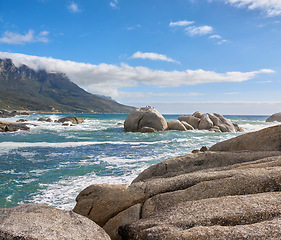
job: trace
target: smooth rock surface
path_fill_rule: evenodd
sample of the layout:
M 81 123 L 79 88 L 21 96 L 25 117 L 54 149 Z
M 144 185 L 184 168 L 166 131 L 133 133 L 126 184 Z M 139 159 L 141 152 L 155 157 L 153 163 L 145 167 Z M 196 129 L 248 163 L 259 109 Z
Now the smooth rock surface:
M 214 145 L 210 148 L 210 151 L 239 151 L 243 150 L 258 151 L 281 151 L 281 125 L 277 125 L 272 127 L 266 128 L 256 132 L 247 133 L 225 141 L 220 142 Z
M 127 131 L 134 132 L 138 132 L 144 127 L 149 127 L 154 129 L 157 131 L 163 131 L 167 129 L 167 123 L 164 117 L 155 109 L 151 107 L 141 107 L 143 108 L 138 108 L 132 111 L 127 117 L 124 123 L 124 130 Z
M 40 204 L 33 203 L 22 205 L 1 211 L 0 216 L 0 240 L 13 240 L 17 239 L 28 240 L 53 240 L 57 239 L 68 240 L 84 240 L 88 239 L 99 240 L 110 240 L 110 238 L 102 228 L 90 220 L 71 211 L 66 211 Z
M 71 122 L 73 124 L 80 124 L 84 122 L 84 119 L 80 117 L 72 117 L 68 116 L 70 117 L 66 117 L 58 119 L 57 122 L 62 123 L 67 122 Z
M 199 118 L 192 116 L 180 116 L 179 115 L 178 120 L 187 122 L 189 124 L 195 129 L 198 129 L 199 121 L 200 123 L 200 118 Z
M 172 130 L 183 131 L 187 131 L 186 127 L 183 125 L 181 121 L 177 120 L 173 120 L 168 122 L 167 121 L 168 129 L 168 130 Z
M 273 121 L 281 122 L 281 112 L 277 113 L 276 113 L 272 115 L 268 118 L 267 117 L 266 122 L 275 122 Z

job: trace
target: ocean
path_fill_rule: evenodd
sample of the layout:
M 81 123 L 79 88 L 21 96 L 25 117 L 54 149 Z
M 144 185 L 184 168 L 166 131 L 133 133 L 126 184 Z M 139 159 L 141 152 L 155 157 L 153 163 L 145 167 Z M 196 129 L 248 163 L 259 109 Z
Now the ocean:
M 136 133 L 124 132 L 123 123 L 127 116 L 126 114 L 80 114 L 74 115 L 85 118 L 85 123 L 73 126 L 63 126 L 59 123 L 40 122 L 36 120 L 42 117 L 54 120 L 67 116 L 75 116 L 72 114 L 33 114 L 29 116 L 18 116 L 3 120 L 14 121 L 23 118 L 38 126 L 31 126 L 30 131 L 21 131 L 9 133 L 0 133 L 0 208 L 9 208 L 23 203 L 36 202 L 71 211 L 75 204 L 75 199 L 81 190 L 92 184 L 129 184 L 141 172 L 150 166 L 171 157 L 188 154 L 194 149 L 200 149 L 202 145 L 209 147 L 217 142 L 237 136 L 242 133 L 216 133 L 198 130 L 182 132 L 176 131 L 171 131 L 151 133 Z M 268 116 L 225 116 L 244 128 L 245 132 L 250 132 L 278 124 L 264 122 Z M 168 121 L 177 119 L 179 115 L 163 115 Z

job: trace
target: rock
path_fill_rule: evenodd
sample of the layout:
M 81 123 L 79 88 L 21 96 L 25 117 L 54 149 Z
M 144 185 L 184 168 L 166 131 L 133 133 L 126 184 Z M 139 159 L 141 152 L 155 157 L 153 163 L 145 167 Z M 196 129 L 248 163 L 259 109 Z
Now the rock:
M 187 130 L 183 124 L 178 120 L 174 120 L 167 122 L 168 128 L 168 130 L 174 130 L 181 131 L 185 131 Z
M 73 124 L 80 124 L 84 122 L 84 119 L 80 117 L 72 117 L 68 116 L 70 117 L 66 117 L 58 119 L 56 122 L 62 123 L 67 122 L 71 122 Z
M 220 128 L 218 126 L 214 126 L 210 128 L 209 131 L 212 132 L 221 132 Z
M 124 226 L 120 227 L 119 232 L 123 239 L 137 240 L 152 239 L 236 239 L 279 239 L 281 232 L 281 192 L 266 193 L 238 196 L 230 196 L 218 198 L 214 198 L 195 201 L 186 201 L 157 214 L 151 217 L 143 219 Z
M 202 116 L 204 114 L 198 111 L 197 111 L 193 113 L 192 116 L 198 118 L 199 120 Z
M 104 227 L 113 239 L 207 239 L 270 239 L 274 236 L 279 239 L 281 232 L 281 211 L 280 207 L 281 199 L 281 151 L 276 146 L 280 146 L 281 125 L 248 134 L 252 137 L 246 137 L 259 150 L 254 149 L 239 151 L 211 151 L 205 146 L 198 152 L 165 160 L 146 169 L 129 185 L 92 185 L 81 192 L 76 199 L 77 203 L 74 210 L 78 213 L 88 217 Z M 238 137 L 240 144 L 248 133 Z M 268 147 L 262 148 L 258 143 L 265 145 L 268 141 Z
M 281 122 L 281 112 L 277 113 L 276 113 L 272 115 L 266 119 L 266 122 L 275 122 L 273 121 Z
M 198 129 L 199 121 L 200 123 L 200 118 L 199 118 L 192 116 L 182 116 L 178 117 L 178 120 L 187 122 L 189 124 L 195 129 Z
M 111 218 L 115 216 L 119 213 L 130 207 L 135 204 L 141 202 L 142 198 L 144 197 L 142 189 L 132 187 L 128 188 L 128 185 L 116 185 L 100 184 L 96 184 L 88 187 L 81 192 L 79 194 L 76 199 L 76 205 L 73 210 L 75 212 L 82 215 L 87 217 L 94 221 L 99 225 L 102 226 Z
M 188 123 L 184 121 L 181 121 L 181 123 L 185 126 L 186 130 L 194 130 L 193 126 Z
M 24 119 L 20 119 L 15 122 L 27 122 L 29 120 Z
M 90 220 L 71 211 L 66 211 L 40 204 L 32 203 L 22 205 L 2 211 L 0 215 L 0 239 L 6 240 L 15 239 L 35 240 L 48 239 L 58 239 L 73 240 L 82 239 L 110 240 L 110 238 L 103 229 Z
M 222 133 L 223 132 L 236 132 L 236 130 L 234 126 L 230 120 L 225 118 L 221 115 L 216 113 L 208 113 L 209 118 L 210 118 L 213 123 L 214 126 L 218 126 Z
M 127 117 L 124 123 L 124 130 L 127 131 L 134 132 L 138 132 L 144 127 L 149 127 L 154 129 L 157 131 L 163 131 L 167 129 L 167 123 L 164 117 L 155 109 L 151 107 L 141 107 L 143 108 L 138 108 L 132 111 Z
M 2 109 L 0 109 L 0 118 L 8 118 L 13 117 L 17 115 L 31 115 L 27 112 L 22 112 L 14 111 L 10 111 Z
M 49 118 L 45 121 L 49 122 L 53 122 L 54 121 L 50 118 Z
M 201 151 L 199 149 L 196 149 L 192 150 L 192 153 L 199 153 Z
M 207 114 L 203 114 L 200 119 L 200 121 L 198 127 L 199 130 L 207 130 L 211 128 L 211 126 L 212 128 L 214 124 L 213 123 L 209 117 L 209 115 Z
M 153 128 L 149 127 L 142 127 L 140 131 L 142 133 L 146 133 L 155 132 L 157 131 Z
M 27 123 L 12 122 L 8 121 L 0 121 L 0 132 L 8 132 L 22 130 L 28 130 L 31 128 L 27 127 Z
M 239 151 L 243 150 L 258 151 L 281 151 L 281 125 L 277 125 L 272 127 L 266 128 L 256 132 L 247 133 L 225 141 L 220 142 L 214 145 L 210 148 L 210 151 Z
M 36 121 L 47 121 L 47 119 L 45 118 L 40 118 Z
M 121 240 L 121 238 L 119 234 L 118 233 L 118 228 L 121 226 L 131 223 L 140 219 L 142 204 L 136 204 L 120 213 L 116 216 L 112 218 L 104 225 L 104 229 L 111 238 L 113 240 Z
M 208 151 L 208 148 L 206 146 L 202 146 L 200 150 L 200 152 L 204 152 Z

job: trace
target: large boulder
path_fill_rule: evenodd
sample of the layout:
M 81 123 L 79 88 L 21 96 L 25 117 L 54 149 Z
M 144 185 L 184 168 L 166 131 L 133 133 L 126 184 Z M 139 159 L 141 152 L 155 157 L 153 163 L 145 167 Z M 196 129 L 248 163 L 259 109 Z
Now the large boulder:
M 203 114 L 200 119 L 200 121 L 198 127 L 199 130 L 208 130 L 213 127 L 214 124 L 213 123 L 210 118 L 208 114 Z
M 92 221 L 71 211 L 66 211 L 40 204 L 32 203 L 22 205 L 9 209 L 5 209 L 0 212 L 0 239 L 7 240 L 17 239 L 30 240 L 55 239 L 75 240 L 79 239 L 84 240 L 88 239 L 99 240 L 110 240 L 110 238 L 105 231 Z
M 164 117 L 155 109 L 151 107 L 141 107 L 143 108 L 138 108 L 132 111 L 127 117 L 124 123 L 124 129 L 125 131 L 136 132 L 140 132 L 140 130 L 144 127 L 149 127 L 154 129 L 157 131 L 163 131 L 167 129 L 167 123 Z
M 210 148 L 210 151 L 239 151 L 243 150 L 258 151 L 281 151 L 281 125 L 277 125 L 272 127 L 266 128 L 256 132 L 247 133 L 225 141 L 220 142 L 214 145 Z
M 276 113 L 272 115 L 266 119 L 266 122 L 275 122 L 273 121 L 281 122 L 281 112 L 277 113 Z
M 73 124 L 80 124 L 84 122 L 84 118 L 78 117 L 74 117 L 68 116 L 70 117 L 66 117 L 58 119 L 57 122 L 62 123 L 67 122 L 71 122 Z
M 168 129 L 169 130 L 174 130 L 181 131 L 185 131 L 187 130 L 183 123 L 181 121 L 177 120 L 173 120 L 168 122 L 167 121 Z
M 21 130 L 27 130 L 31 129 L 27 126 L 28 123 L 13 122 L 7 121 L 2 121 L 1 119 L 0 124 L 0 132 L 11 132 Z
M 200 120 L 199 118 L 192 116 L 180 116 L 179 115 L 178 120 L 186 122 L 191 125 L 194 129 L 198 129 L 198 127 Z

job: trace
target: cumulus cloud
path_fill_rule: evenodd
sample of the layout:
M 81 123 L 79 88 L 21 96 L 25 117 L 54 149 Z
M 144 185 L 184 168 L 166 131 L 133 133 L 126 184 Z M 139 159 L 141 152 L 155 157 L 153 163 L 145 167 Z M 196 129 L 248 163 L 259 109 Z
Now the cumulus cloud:
M 134 53 L 131 58 L 136 59 L 144 59 L 157 60 L 171 62 L 178 62 L 174 60 L 175 59 L 170 58 L 165 55 L 156 53 L 149 52 L 143 53 L 139 51 L 138 51 Z
M 192 36 L 201 35 L 205 35 L 209 34 L 213 32 L 213 27 L 206 25 L 202 26 L 198 26 L 200 27 L 192 26 L 185 28 L 185 30 L 188 34 Z
M 80 12 L 81 11 L 78 6 L 77 3 L 73 2 L 71 2 L 71 3 L 68 7 L 69 11 L 75 13 Z
M 281 1 L 279 0 L 223 0 L 227 3 L 229 3 L 236 7 L 246 7 L 250 10 L 252 10 L 256 9 L 264 11 L 269 16 L 274 16 L 281 15 Z
M 172 27 L 181 26 L 182 27 L 194 24 L 194 21 L 192 21 L 182 20 L 184 21 L 170 22 L 169 26 Z
M 33 42 L 48 42 L 48 38 L 49 32 L 45 31 L 40 32 L 38 35 L 35 35 L 35 33 L 33 30 L 29 30 L 26 34 L 22 34 L 8 31 L 4 32 L 4 33 L 0 39 L 0 43 L 13 44 L 23 44 Z
M 194 85 L 207 83 L 228 82 L 243 82 L 254 78 L 258 75 L 264 73 L 273 73 L 274 71 L 270 69 L 264 69 L 248 72 L 241 72 L 237 71 L 233 72 L 219 73 L 212 71 L 208 71 L 200 69 L 195 70 L 175 71 L 154 70 L 149 68 L 140 66 L 134 67 L 124 64 L 118 65 L 106 64 L 104 63 L 96 65 L 56 59 L 52 58 L 33 56 L 15 53 L 0 52 L 0 58 L 11 58 L 16 65 L 17 66 L 24 64 L 35 70 L 44 69 L 49 72 L 60 72 L 64 73 L 69 77 L 71 81 L 93 93 L 108 95 L 114 98 L 118 98 L 120 95 L 119 89 L 126 87 L 136 87 L 141 83 L 146 85 L 150 85 L 158 87 L 177 87 L 189 85 Z

